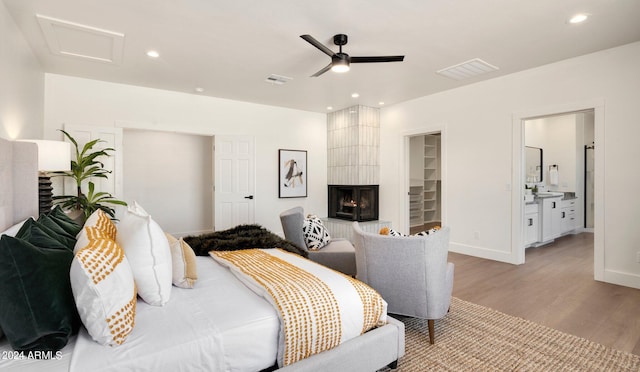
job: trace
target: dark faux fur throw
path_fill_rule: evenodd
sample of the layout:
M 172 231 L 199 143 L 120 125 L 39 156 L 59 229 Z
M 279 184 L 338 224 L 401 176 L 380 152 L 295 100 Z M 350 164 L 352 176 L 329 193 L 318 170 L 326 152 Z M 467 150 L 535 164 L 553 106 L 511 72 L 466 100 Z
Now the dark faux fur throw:
M 308 257 L 308 252 L 298 247 L 294 244 L 282 238 L 259 225 L 251 224 L 253 225 L 240 225 L 230 229 L 215 232 L 201 235 L 184 237 L 184 241 L 191 246 L 197 256 L 207 256 L 209 251 L 227 251 L 257 248 L 280 248 L 300 255 L 304 257 Z

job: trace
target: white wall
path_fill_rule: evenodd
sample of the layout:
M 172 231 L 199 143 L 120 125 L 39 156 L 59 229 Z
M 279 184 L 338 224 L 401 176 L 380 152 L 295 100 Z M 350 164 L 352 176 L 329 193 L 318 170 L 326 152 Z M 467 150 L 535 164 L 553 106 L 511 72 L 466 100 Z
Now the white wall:
M 119 126 L 131 128 L 211 135 L 253 135 L 256 139 L 256 222 L 275 232 L 282 232 L 278 216 L 281 211 L 293 206 L 302 205 L 310 214 L 327 215 L 326 134 L 326 116 L 322 114 L 195 95 L 51 74 L 45 74 L 45 117 L 44 134 L 46 138 L 59 138 L 58 130 L 64 123 L 103 126 Z M 278 199 L 277 169 L 278 152 L 280 148 L 308 150 L 308 198 Z
M 596 236 L 596 243 L 600 238 L 604 247 L 604 280 L 640 288 L 640 265 L 635 259 L 640 239 L 640 230 L 636 226 L 640 216 L 640 195 L 637 191 L 640 179 L 634 160 L 640 158 L 640 147 L 636 144 L 640 136 L 637 109 L 640 98 L 640 46 L 639 42 L 443 92 L 381 109 L 381 218 L 393 221 L 394 227 L 405 228 L 406 190 L 401 190 L 403 174 L 400 165 L 404 155 L 402 135 L 438 126 L 444 128 L 443 140 L 447 161 L 443 165 L 443 186 L 447 211 L 445 223 L 451 227 L 451 250 L 512 262 L 518 247 L 512 247 L 512 223 L 518 224 L 520 216 L 512 216 L 512 168 L 521 168 L 513 164 L 514 124 L 511 120 L 523 112 L 546 111 L 550 114 L 559 107 L 582 102 L 604 101 L 603 137 L 596 139 L 596 146 L 604 155 L 603 189 L 605 204 L 599 207 L 604 221 L 603 234 Z
M 193 235 L 213 231 L 213 136 L 192 135 L 161 131 L 135 130 L 123 130 L 123 198 L 130 201 L 135 200 L 168 232 L 176 236 Z
M 542 166 L 543 174 L 543 184 L 547 190 L 563 192 L 577 192 L 578 167 L 576 146 L 583 146 L 577 144 L 577 126 L 578 114 L 573 113 L 566 115 L 561 115 L 525 121 L 525 144 L 528 146 L 538 147 L 543 149 L 543 162 Z M 551 165 L 558 165 L 558 185 L 551 185 L 549 171 Z M 580 174 L 582 174 L 582 168 L 580 168 Z
M 38 61 L 7 10 L 4 3 L 0 0 L 0 137 L 8 139 L 42 139 L 44 75 Z

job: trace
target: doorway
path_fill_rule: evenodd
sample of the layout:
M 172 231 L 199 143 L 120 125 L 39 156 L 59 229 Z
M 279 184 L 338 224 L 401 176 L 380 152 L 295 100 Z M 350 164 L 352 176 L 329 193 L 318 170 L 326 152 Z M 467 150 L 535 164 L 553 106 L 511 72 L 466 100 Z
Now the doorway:
M 413 234 L 442 225 L 442 150 L 442 140 L 441 131 L 409 136 L 408 140 L 409 148 L 409 200 L 408 207 L 409 233 Z
M 604 241 L 604 172 L 604 102 L 600 100 L 587 101 L 531 110 L 513 114 L 513 167 L 512 212 L 514 217 L 512 227 L 512 263 L 521 264 L 525 262 L 524 228 L 525 224 L 524 212 L 525 208 L 525 120 L 558 115 L 575 112 L 586 112 L 591 111 L 593 115 L 593 137 L 598 149 L 594 153 L 593 209 L 594 229 L 594 280 L 604 281 L 604 258 L 605 254 Z M 584 159 L 582 154 L 585 149 L 581 148 L 580 158 Z

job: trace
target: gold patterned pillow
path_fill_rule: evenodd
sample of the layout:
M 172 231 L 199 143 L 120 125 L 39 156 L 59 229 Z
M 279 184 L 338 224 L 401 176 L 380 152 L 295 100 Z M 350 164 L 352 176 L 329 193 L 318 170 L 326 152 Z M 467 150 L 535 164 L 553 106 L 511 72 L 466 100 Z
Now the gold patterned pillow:
M 76 237 L 77 241 L 74 248 L 74 253 L 78 253 L 78 250 L 86 246 L 92 237 L 107 238 L 112 240 L 116 240 L 116 235 L 117 229 L 114 223 L 106 213 L 99 209 L 98 209 L 86 220 L 81 231 L 80 231 Z M 88 229 L 94 229 L 89 232 Z
M 122 248 L 114 240 L 101 238 L 91 240 L 76 253 L 71 265 L 70 273 L 71 285 L 79 315 L 89 334 L 95 341 L 103 345 L 113 346 L 122 344 L 134 327 L 137 295 L 131 268 Z

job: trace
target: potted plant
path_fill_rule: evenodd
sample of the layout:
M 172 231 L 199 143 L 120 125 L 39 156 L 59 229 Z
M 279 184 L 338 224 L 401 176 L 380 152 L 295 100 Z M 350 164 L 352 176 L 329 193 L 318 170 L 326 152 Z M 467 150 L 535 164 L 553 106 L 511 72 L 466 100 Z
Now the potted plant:
M 95 185 L 91 180 L 93 178 L 107 178 L 111 171 L 104 168 L 104 164 L 98 159 L 102 157 L 109 157 L 111 151 L 115 151 L 113 148 L 93 149 L 96 144 L 103 141 L 99 139 L 93 140 L 85 144 L 81 149 L 75 139 L 64 130 L 60 130 L 73 145 L 75 148 L 75 157 L 72 156 L 71 165 L 71 170 L 62 172 L 54 172 L 54 176 L 60 176 L 72 178 L 76 184 L 77 190 L 77 195 L 65 195 L 53 197 L 55 203 L 61 206 L 64 210 L 75 211 L 79 218 L 83 221 L 99 208 L 106 213 L 113 219 L 115 219 L 115 209 L 107 204 L 114 205 L 120 205 L 127 206 L 126 202 L 114 198 L 110 193 L 104 192 L 96 192 Z M 87 182 L 87 193 L 83 193 L 83 184 Z

